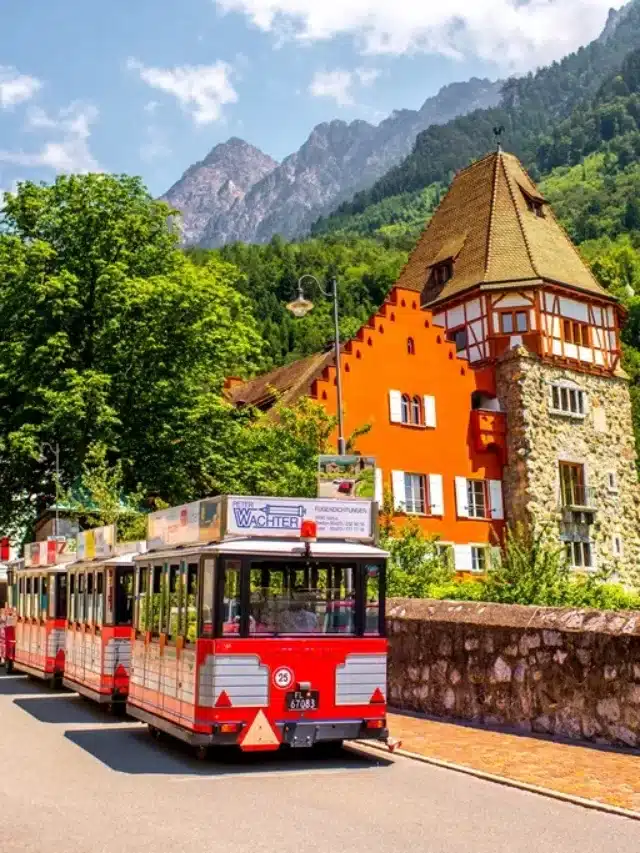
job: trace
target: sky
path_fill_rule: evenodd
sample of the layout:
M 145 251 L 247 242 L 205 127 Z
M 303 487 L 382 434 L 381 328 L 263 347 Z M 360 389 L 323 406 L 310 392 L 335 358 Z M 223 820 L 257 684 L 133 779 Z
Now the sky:
M 495 79 L 530 70 L 559 58 L 598 35 L 615 0 L 317 0 L 79 0 L 0 0 L 0 189 L 11 190 L 19 180 L 51 181 L 60 172 L 106 171 L 141 175 L 154 196 L 163 193 L 191 164 L 203 158 L 214 145 L 238 135 L 278 160 L 298 149 L 316 124 L 337 118 L 378 122 L 397 108 L 418 108 L 444 84 L 477 76 Z

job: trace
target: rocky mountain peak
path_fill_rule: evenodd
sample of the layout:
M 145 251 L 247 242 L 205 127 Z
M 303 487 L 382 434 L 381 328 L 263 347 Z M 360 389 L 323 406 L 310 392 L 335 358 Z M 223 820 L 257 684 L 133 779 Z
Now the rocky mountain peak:
M 172 206 L 182 212 L 182 239 L 184 245 L 198 245 L 214 208 L 218 214 L 226 213 L 256 183 L 278 166 L 277 162 L 256 147 L 237 137 L 232 138 L 213 147 L 204 159 L 189 167 L 182 176 L 167 192 L 162 198 Z
M 475 78 L 467 83 L 451 84 L 426 101 L 419 110 L 403 109 L 395 111 L 377 126 L 361 119 L 348 122 L 337 119 L 316 125 L 300 148 L 278 164 L 253 146 L 235 137 L 215 147 L 204 160 L 189 169 L 166 195 L 166 199 L 183 212 L 185 244 L 215 247 L 231 241 L 266 242 L 276 233 L 288 238 L 304 235 L 318 217 L 327 214 L 343 201 L 370 185 L 409 153 L 418 133 L 430 125 L 444 123 L 456 116 L 482 107 L 493 106 L 500 100 L 501 83 Z

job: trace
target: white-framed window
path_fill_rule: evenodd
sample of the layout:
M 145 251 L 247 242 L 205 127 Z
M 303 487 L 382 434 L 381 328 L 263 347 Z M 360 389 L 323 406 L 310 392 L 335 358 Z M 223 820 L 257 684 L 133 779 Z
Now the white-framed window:
M 390 422 L 395 423 L 420 427 L 435 428 L 437 423 L 436 416 L 436 401 L 435 396 L 411 394 L 391 389 L 389 393 L 389 402 Z
M 443 477 L 439 474 L 422 474 L 395 470 L 391 473 L 394 508 L 399 512 L 437 516 L 444 516 L 444 504 Z
M 488 518 L 488 503 L 487 484 L 485 480 L 467 480 L 467 489 L 468 513 L 470 518 Z
M 403 394 L 401 398 L 401 423 L 406 424 L 411 423 L 411 402 L 409 397 L 407 394 Z
M 614 557 L 618 558 L 622 558 L 624 554 L 624 548 L 623 541 L 622 537 L 618 534 L 614 534 L 612 538 L 612 550 Z
M 492 519 L 504 519 L 502 484 L 501 480 L 470 479 L 463 477 L 455 477 L 455 484 L 457 516 L 461 518 Z
M 418 396 L 414 396 L 411 400 L 411 423 L 418 425 L 423 423 L 422 411 L 422 407 L 420 399 Z
M 472 571 L 479 572 L 485 572 L 488 568 L 488 564 L 489 548 L 485 546 L 473 545 L 471 547 L 471 563 Z
M 404 476 L 405 494 L 405 512 L 412 514 L 426 514 L 429 506 L 427 481 L 425 475 L 405 472 Z
M 618 492 L 618 482 L 617 473 L 614 471 L 608 471 L 606 474 L 606 478 L 607 488 L 609 492 Z
M 565 542 L 566 555 L 569 566 L 573 568 L 583 568 L 590 569 L 594 567 L 592 542 L 586 540 L 575 540 Z
M 551 392 L 550 409 L 552 412 L 582 419 L 586 416 L 587 401 L 585 392 L 577 386 L 573 384 L 560 382 L 551 384 Z

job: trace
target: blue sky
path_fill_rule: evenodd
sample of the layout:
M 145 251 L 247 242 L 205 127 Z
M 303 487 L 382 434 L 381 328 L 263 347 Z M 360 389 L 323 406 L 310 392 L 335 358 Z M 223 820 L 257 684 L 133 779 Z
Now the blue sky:
M 599 34 L 612 0 L 449 0 L 445 5 L 428 0 L 269 0 L 112 0 L 103 4 L 85 0 L 0 0 L 0 188 L 10 189 L 20 179 L 51 180 L 57 172 L 101 170 L 141 174 L 154 194 L 161 194 L 192 163 L 230 136 L 240 136 L 279 160 L 299 147 L 315 124 L 335 118 L 378 121 L 396 108 L 415 108 L 446 83 L 476 75 L 494 77 L 530 69 L 561 56 Z

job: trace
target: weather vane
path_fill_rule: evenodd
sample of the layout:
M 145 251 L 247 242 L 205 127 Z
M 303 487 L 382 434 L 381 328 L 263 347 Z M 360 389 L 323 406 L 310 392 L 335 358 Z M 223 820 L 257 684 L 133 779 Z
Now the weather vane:
M 493 132 L 496 138 L 497 142 L 497 151 L 500 152 L 502 151 L 501 138 L 502 134 L 505 132 L 505 128 L 503 125 L 493 126 Z

